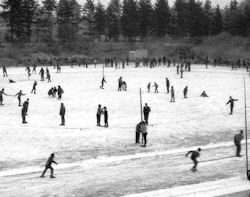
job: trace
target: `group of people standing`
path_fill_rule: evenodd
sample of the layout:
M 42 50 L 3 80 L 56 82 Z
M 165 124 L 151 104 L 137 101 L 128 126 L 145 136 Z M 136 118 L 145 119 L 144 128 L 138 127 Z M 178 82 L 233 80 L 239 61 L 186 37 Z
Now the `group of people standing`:
M 108 114 L 107 107 L 102 108 L 100 104 L 99 103 L 96 115 L 97 121 L 97 126 L 102 126 L 101 123 L 101 116 L 104 115 L 104 127 L 109 127 L 108 120 Z

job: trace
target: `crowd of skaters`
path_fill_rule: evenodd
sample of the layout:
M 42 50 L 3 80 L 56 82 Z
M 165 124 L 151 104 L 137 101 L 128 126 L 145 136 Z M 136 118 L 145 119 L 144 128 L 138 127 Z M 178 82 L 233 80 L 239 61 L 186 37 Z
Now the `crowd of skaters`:
M 143 65 L 145 66 L 149 65 L 151 68 L 161 64 L 169 66 L 172 64 L 176 67 L 176 73 L 181 75 L 179 76 L 183 79 L 183 72 L 186 71 L 191 72 L 191 60 L 195 63 L 204 63 L 207 69 L 209 62 L 208 58 L 202 59 L 194 59 L 190 58 L 179 61 L 167 59 L 164 57 L 157 60 L 155 58 L 151 60 L 143 60 Z M 146 147 L 147 141 L 147 129 L 149 114 L 151 110 L 147 103 L 146 103 L 143 109 L 144 120 L 139 123 L 136 128 L 136 143 L 140 143 L 140 136 L 138 133 L 142 135 L 142 139 L 143 147 Z M 106 107 L 102 108 L 99 104 L 97 111 L 97 126 L 101 126 L 101 116 L 104 115 L 104 127 L 108 127 L 108 112 Z M 105 65 L 111 65 L 111 67 L 120 68 L 120 64 L 122 69 L 126 67 L 124 66 L 129 64 L 129 59 L 122 60 L 114 59 L 116 60 L 105 59 Z M 197 171 L 197 167 L 198 163 L 197 159 L 200 155 L 201 148 L 196 151 L 189 151 L 186 156 L 191 155 L 191 159 L 194 163 L 192 170 L 193 172 Z M 241 130 L 241 133 L 235 136 L 234 140 L 236 147 L 236 156 L 240 157 L 241 145 L 240 143 L 243 138 L 243 133 Z M 60 86 L 57 87 L 59 88 L 53 87 L 48 92 L 49 96 L 55 97 L 57 93 L 59 99 L 61 99 L 64 92 Z M 26 118 L 28 110 L 29 100 L 28 98 L 24 103 L 21 111 L 22 117 L 22 123 L 25 124 L 27 123 Z M 174 87 L 170 86 L 170 82 L 168 78 L 166 78 L 166 83 L 167 93 L 171 94 L 171 102 L 175 102 L 175 94 Z M 232 69 L 239 68 L 242 66 L 247 68 L 247 72 L 249 65 L 249 61 L 242 60 L 241 62 L 240 60 L 235 63 L 231 61 Z M 65 119 L 66 109 L 63 103 L 61 103 L 59 114 L 61 117 L 61 126 L 65 126 Z M 47 169 L 51 169 L 51 178 L 54 178 L 53 173 L 53 168 L 50 166 L 53 162 L 54 153 L 49 159 L 44 171 L 41 177 L 43 177 Z M 118 80 L 118 91 L 127 91 L 127 85 L 125 81 L 124 82 L 121 76 Z M 228 103 L 226 104 L 230 104 L 230 114 L 233 114 L 234 102 L 238 100 L 230 97 Z M 14 96 L 18 96 L 19 106 L 21 106 L 21 97 L 25 95 L 21 90 Z M 4 92 L 4 88 L 0 93 L 0 105 L 3 105 L 3 95 L 9 96 Z M 56 61 L 56 65 L 54 66 L 57 70 L 57 74 L 61 72 L 60 61 Z M 50 73 L 48 67 L 46 69 L 46 79 L 51 83 Z M 45 72 L 42 67 L 39 73 L 41 77 L 41 81 L 45 81 L 44 76 Z M 37 82 L 35 81 L 33 85 L 31 93 L 36 94 L 36 90 Z M 100 88 L 104 90 L 104 83 L 106 83 L 105 77 L 103 75 Z M 183 92 L 184 98 L 187 98 L 188 86 L 185 86 Z M 158 91 L 159 85 L 155 82 L 153 86 L 155 90 L 153 91 L 156 93 L 160 92 Z M 3 76 L 6 77 L 8 76 L 6 67 L 4 65 L 3 70 Z M 28 75 L 29 79 L 31 75 L 31 71 L 29 65 L 26 68 Z M 37 64 L 33 64 L 33 73 L 36 74 L 36 70 Z M 200 97 L 209 97 L 204 90 Z M 148 92 L 150 92 L 151 83 L 149 83 L 147 87 Z M 214 61 L 216 66 L 221 61 L 215 59 Z M 140 65 L 140 61 L 136 61 L 136 66 Z M 97 63 L 95 60 L 95 65 Z M 73 67 L 73 63 L 71 66 Z

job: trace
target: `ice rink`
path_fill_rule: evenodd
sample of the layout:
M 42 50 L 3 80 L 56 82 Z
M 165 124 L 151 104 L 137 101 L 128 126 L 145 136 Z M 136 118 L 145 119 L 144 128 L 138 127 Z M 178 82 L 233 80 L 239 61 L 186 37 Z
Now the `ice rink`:
M 22 191 L 22 196 L 29 196 L 23 188 L 27 188 L 30 196 L 42 196 L 45 188 L 45 195 L 74 196 L 116 196 L 147 192 L 170 187 L 197 184 L 208 181 L 226 180 L 237 177 L 243 182 L 245 158 L 233 158 L 235 152 L 232 140 L 234 135 L 244 128 L 244 92 L 243 81 L 246 76 L 247 98 L 247 103 L 250 103 L 250 76 L 243 68 L 232 72 L 230 68 L 210 66 L 207 70 L 204 65 L 192 65 L 192 72 L 184 72 L 183 80 L 176 73 L 176 67 L 136 68 L 132 65 L 123 69 L 105 68 L 105 76 L 106 82 L 104 89 L 100 89 L 103 70 L 101 65 L 97 65 L 97 69 L 92 66 L 88 69 L 81 67 L 62 67 L 62 73 L 57 74 L 55 69 L 49 68 L 51 75 L 52 83 L 40 82 L 39 74 L 33 74 L 29 81 L 25 68 L 8 68 L 9 78 L 0 77 L 0 89 L 4 88 L 6 94 L 15 95 L 20 89 L 26 94 L 21 100 L 30 99 L 29 109 L 27 118 L 28 124 L 24 125 L 21 122 L 21 107 L 18 107 L 18 99 L 13 96 L 4 96 L 4 106 L 0 106 L 0 149 L 2 153 L 0 160 L 0 179 L 5 183 L 0 188 L 0 196 L 14 196 Z M 135 125 L 140 122 L 140 111 L 139 88 L 142 88 L 142 103 L 147 103 L 151 108 L 148 130 L 148 144 L 145 149 L 135 144 Z M 60 175 L 54 182 L 50 191 L 49 185 L 40 188 L 32 187 L 31 179 L 35 186 L 40 181 L 38 172 L 42 169 L 47 158 L 53 151 L 56 155 L 55 160 L 60 164 L 54 168 L 60 171 Z M 189 172 L 192 162 L 184 157 L 186 151 L 199 147 L 204 148 L 201 158 L 201 173 L 195 177 Z M 96 113 L 98 104 L 107 107 L 109 114 L 109 128 L 96 127 Z M 64 91 L 62 100 L 48 97 L 48 92 L 51 87 L 61 85 Z M 170 103 L 170 95 L 166 93 L 165 78 L 170 79 L 170 85 L 175 87 L 176 103 Z M 66 126 L 61 128 L 59 112 L 61 101 L 66 105 Z M 117 92 L 118 79 L 121 75 L 128 85 L 128 91 Z M 133 187 L 134 183 L 129 181 L 133 180 L 139 167 L 138 175 L 145 183 L 142 188 Z M 229 105 L 226 104 L 230 96 L 238 100 L 235 104 L 234 114 L 229 116 Z M 159 93 L 154 93 L 154 87 L 149 94 L 146 88 L 149 82 L 159 84 Z M 30 94 L 34 80 L 38 80 L 37 94 Z M 183 88 L 188 85 L 188 99 L 183 99 Z M 81 170 L 89 172 L 88 176 L 78 177 Z M 209 98 L 201 98 L 200 94 L 204 89 L 207 93 Z M 105 184 L 105 180 L 109 175 L 109 171 L 113 182 Z M 73 181 L 68 172 L 72 170 L 77 180 Z M 15 79 L 16 83 L 10 84 L 7 79 Z M 90 193 L 82 193 L 85 185 Z M 163 182 L 156 182 L 157 173 L 159 179 L 166 180 Z M 112 191 L 118 188 L 124 192 L 116 193 Z M 229 170 L 229 174 L 221 171 L 224 167 Z M 11 187 L 18 183 L 16 190 Z M 166 178 L 162 178 L 162 174 L 168 174 Z M 132 190 L 127 191 L 123 185 Z M 250 107 L 246 109 L 250 114 Z M 43 184 L 49 184 L 42 180 Z M 206 170 L 202 171 L 203 165 Z M 38 73 L 40 68 L 36 68 Z M 100 180 L 104 180 L 101 185 Z M 97 187 L 94 191 L 93 186 Z M 218 193 L 222 195 L 227 193 Z

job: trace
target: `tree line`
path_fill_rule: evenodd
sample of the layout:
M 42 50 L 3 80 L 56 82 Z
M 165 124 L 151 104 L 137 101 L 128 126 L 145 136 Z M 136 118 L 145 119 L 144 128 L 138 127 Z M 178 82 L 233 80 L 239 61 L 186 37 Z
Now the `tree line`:
M 96 5 L 93 0 L 87 0 L 82 6 L 75 0 L 44 0 L 40 6 L 37 0 L 3 0 L 1 4 L 1 15 L 7 23 L 9 32 L 5 39 L 10 42 L 30 42 L 33 34 L 39 41 L 48 42 L 57 40 L 63 42 L 78 41 L 85 31 L 84 36 L 89 39 L 99 38 L 102 34 L 109 40 L 117 41 L 121 39 L 128 41 L 132 41 L 138 39 L 144 39 L 150 37 L 163 37 L 167 35 L 178 38 L 187 37 L 200 37 L 219 34 L 222 32 L 228 32 L 235 35 L 250 36 L 250 1 L 246 0 L 239 4 L 236 0 L 232 0 L 225 8 L 221 9 L 219 5 L 212 7 L 210 0 L 206 0 L 204 4 L 197 0 L 176 0 L 171 8 L 166 0 L 156 0 L 155 4 L 152 4 L 151 0 L 117 0 L 110 0 L 106 8 L 100 1 Z

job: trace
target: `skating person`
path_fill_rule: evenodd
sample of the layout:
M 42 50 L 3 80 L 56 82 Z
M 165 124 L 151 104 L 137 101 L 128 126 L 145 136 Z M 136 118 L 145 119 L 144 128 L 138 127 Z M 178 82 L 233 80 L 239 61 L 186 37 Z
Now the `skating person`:
M 122 90 L 127 91 L 127 85 L 125 81 L 123 81 L 122 84 Z
M 148 83 L 147 88 L 147 92 L 150 92 L 151 84 L 152 83 Z
M 103 89 L 104 89 L 104 83 L 106 83 L 105 77 L 103 76 L 101 83 L 101 84 L 100 88 Z
M 122 91 L 122 84 L 123 80 L 122 82 L 122 77 L 120 77 L 118 81 L 118 91 Z
M 48 159 L 45 165 L 45 168 L 41 176 L 41 178 L 43 178 L 47 170 L 50 169 L 51 171 L 50 179 L 51 178 L 57 178 L 53 175 L 54 169 L 52 167 L 52 163 L 55 163 L 57 166 L 57 162 L 54 161 L 54 153 L 52 153 Z
M 96 116 L 97 118 L 97 126 L 101 126 L 100 124 L 101 118 L 101 114 L 102 116 L 103 111 L 100 104 L 99 103 Z
M 177 76 L 179 74 L 179 70 L 180 68 L 179 63 L 176 67 L 177 72 Z
M 28 76 L 28 80 L 29 78 L 30 80 L 31 72 L 30 66 L 27 66 L 26 68 Z
M 21 96 L 23 96 L 27 94 L 23 94 L 21 89 L 15 96 L 18 96 L 19 105 L 17 106 L 21 106 Z
M 52 97 L 56 97 L 57 92 L 57 88 L 55 87 L 54 86 L 53 91 Z
M 207 93 L 206 93 L 204 90 L 200 96 L 201 97 L 208 97 Z
M 33 63 L 33 69 L 32 73 L 36 74 L 36 67 L 37 67 L 36 63 Z
M 143 109 L 145 123 L 148 124 L 148 120 L 149 114 L 151 111 L 151 110 L 147 103 L 145 103 L 145 105 Z
M 58 96 L 58 100 L 60 100 L 62 97 L 63 92 L 64 94 L 63 88 L 62 90 L 61 86 L 58 86 L 57 92 Z
M 63 103 L 61 103 L 60 111 L 59 114 L 61 117 L 61 122 L 60 126 L 65 126 L 65 115 L 66 111 L 65 107 Z
M 48 83 L 51 82 L 51 77 L 50 72 L 47 76 Z
M 183 91 L 184 97 L 185 98 L 187 98 L 188 88 L 188 86 L 186 86 Z
M 171 86 L 171 101 L 169 102 L 175 102 L 175 92 L 173 86 Z
M 167 94 L 169 94 L 169 92 L 170 82 L 168 78 L 166 78 L 166 82 Z
M 45 69 L 41 68 L 39 73 L 41 77 L 41 81 L 44 81 L 44 70 Z
M 36 94 L 36 88 L 37 84 L 36 80 L 33 84 L 32 91 L 30 92 Z
M 3 66 L 3 77 L 8 77 L 6 66 Z
M 158 93 L 158 89 L 159 85 L 155 82 L 153 86 L 154 88 L 155 86 L 155 91 L 153 92 Z
M 136 129 L 136 135 L 135 142 L 136 144 L 140 143 L 140 138 L 141 130 L 141 126 L 142 122 L 141 122 L 137 124 Z
M 241 154 L 241 141 L 242 141 L 244 137 L 243 134 L 243 130 L 241 130 L 240 133 L 234 136 L 234 143 L 236 147 L 236 157 L 241 157 L 240 152 Z
M 49 83 L 50 81 L 51 83 L 51 78 L 50 73 L 48 67 L 46 69 L 46 77 Z
M 201 149 L 199 148 L 198 147 L 197 151 L 189 151 L 186 155 L 186 157 L 190 156 L 188 155 L 191 154 L 191 160 L 193 161 L 194 165 L 191 169 L 192 172 L 196 172 L 197 171 L 197 167 L 198 163 L 197 159 L 200 155 Z
M 103 108 L 104 120 L 104 127 L 108 127 L 109 126 L 108 123 L 108 112 L 106 107 Z
M 23 106 L 21 112 L 22 120 L 22 124 L 26 124 L 27 123 L 26 119 L 27 113 L 26 112 L 26 108 L 27 107 Z
M 146 147 L 147 141 L 147 129 L 146 122 L 142 121 L 141 126 L 141 131 L 144 145 L 143 143 L 143 147 Z
M 181 67 L 180 73 L 180 77 L 183 78 L 183 71 L 184 73 L 183 68 L 183 64 Z
M 48 91 L 48 95 L 50 98 L 50 96 L 54 97 L 53 94 L 53 87 Z
M 25 113 L 27 116 L 29 103 L 29 99 L 28 97 L 26 101 L 24 101 L 23 106 L 23 108 L 25 109 Z
M 235 101 L 238 101 L 238 99 L 233 99 L 230 95 L 229 100 L 226 105 L 228 105 L 230 102 L 230 113 L 228 114 L 232 115 L 233 114 L 234 104 Z
M 0 92 L 0 105 L 4 105 L 3 102 L 3 95 L 9 96 L 4 92 L 4 87 Z

